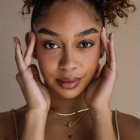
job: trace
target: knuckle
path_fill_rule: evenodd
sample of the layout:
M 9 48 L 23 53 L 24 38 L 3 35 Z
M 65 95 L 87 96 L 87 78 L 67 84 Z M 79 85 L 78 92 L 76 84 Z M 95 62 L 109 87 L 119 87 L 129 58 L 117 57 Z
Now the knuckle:
M 21 82 L 21 77 L 19 73 L 16 75 L 16 78 L 17 82 Z
M 30 68 L 29 69 L 23 72 L 22 74 L 22 78 L 24 82 L 25 82 L 31 79 L 32 77 L 31 71 Z
M 114 73 L 113 79 L 116 80 L 118 76 L 118 74 L 116 73 Z
M 16 79 L 18 82 L 19 78 L 18 73 L 16 76 Z

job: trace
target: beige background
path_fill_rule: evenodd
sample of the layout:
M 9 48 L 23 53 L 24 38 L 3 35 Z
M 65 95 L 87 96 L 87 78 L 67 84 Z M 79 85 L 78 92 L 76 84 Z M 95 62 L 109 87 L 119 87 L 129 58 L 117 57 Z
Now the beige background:
M 120 22 L 119 28 L 114 28 L 107 26 L 107 32 L 109 33 L 113 31 L 115 35 L 115 39 L 117 59 L 117 69 L 118 77 L 114 89 L 112 96 L 110 105 L 113 110 L 117 109 L 121 112 L 127 113 L 140 118 L 139 114 L 140 110 L 139 109 L 139 0 L 132 0 L 137 7 L 137 11 L 135 13 L 129 14 L 129 17 L 125 25 L 125 20 L 119 18 L 119 24 Z M 13 36 L 17 36 L 20 40 L 22 45 L 22 50 L 24 54 L 25 50 L 25 43 L 24 39 L 25 33 L 30 30 L 30 15 L 25 16 L 26 19 L 22 18 L 21 14 L 17 12 L 21 11 L 23 4 L 22 0 L 16 0 L 12 1 L 6 0 L 1 0 L 0 9 L 0 67 L 0 112 L 8 111 L 13 108 L 18 108 L 26 104 L 24 97 L 16 80 L 15 77 L 18 71 L 16 66 L 15 57 L 15 53 L 13 40 Z M 100 60 L 102 67 L 105 62 L 105 55 L 101 61 Z M 33 63 L 38 64 L 34 59 Z

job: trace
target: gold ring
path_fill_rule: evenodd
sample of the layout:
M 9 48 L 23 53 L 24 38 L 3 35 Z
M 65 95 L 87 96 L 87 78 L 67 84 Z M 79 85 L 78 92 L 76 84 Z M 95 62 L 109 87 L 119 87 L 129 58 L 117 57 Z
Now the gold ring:
M 19 67 L 16 68 L 19 69 Z

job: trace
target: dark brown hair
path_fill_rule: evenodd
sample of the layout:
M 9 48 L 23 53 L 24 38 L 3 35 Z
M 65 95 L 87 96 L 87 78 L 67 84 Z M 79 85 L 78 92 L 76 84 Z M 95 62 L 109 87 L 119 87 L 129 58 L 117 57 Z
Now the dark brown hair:
M 101 19 L 103 26 L 105 26 L 105 20 L 109 21 L 106 23 L 108 24 L 112 24 L 114 26 L 118 26 L 118 25 L 115 20 L 117 16 L 121 18 L 127 18 L 128 16 L 128 12 L 132 12 L 136 10 L 136 9 L 135 5 L 131 4 L 130 4 L 129 0 L 81 0 L 87 3 L 85 4 L 89 4 L 89 6 L 92 6 L 95 11 L 100 19 Z M 43 9 L 50 8 L 50 6 L 55 2 L 60 0 L 22 0 L 24 1 L 24 5 L 22 9 L 22 15 L 29 14 L 30 14 L 31 10 L 32 7 L 33 9 L 31 23 L 31 27 L 33 31 L 33 23 L 36 23 L 41 15 L 43 11 Z M 64 0 L 62 1 L 66 1 L 68 0 Z

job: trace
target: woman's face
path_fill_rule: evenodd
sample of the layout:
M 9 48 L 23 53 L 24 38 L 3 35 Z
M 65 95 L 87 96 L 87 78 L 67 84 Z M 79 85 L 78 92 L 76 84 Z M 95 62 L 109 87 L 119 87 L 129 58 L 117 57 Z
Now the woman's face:
M 41 21 L 41 22 L 33 27 L 36 34 L 37 39 L 36 46 L 36 53 L 38 62 L 42 75 L 44 79 L 47 84 L 47 88 L 53 93 L 57 94 L 64 98 L 71 99 L 77 97 L 81 93 L 82 93 L 91 80 L 95 73 L 100 57 L 100 34 L 102 26 L 98 23 L 94 21 L 91 17 L 92 16 L 89 9 L 87 14 L 87 9 L 75 1 L 75 3 L 59 3 L 61 2 L 54 3 L 49 11 L 49 15 L 45 19 L 45 16 Z M 74 88 L 69 89 L 63 88 L 57 83 L 56 79 L 62 78 L 67 77 L 71 78 L 76 77 L 81 78 L 80 83 Z M 85 30 L 90 29 L 92 30 L 85 31 Z M 80 32 L 86 31 L 83 33 Z

